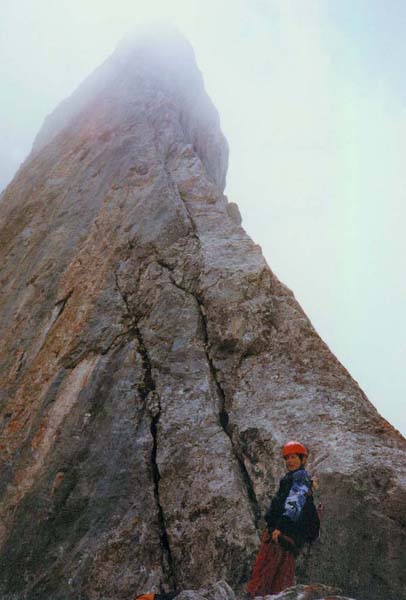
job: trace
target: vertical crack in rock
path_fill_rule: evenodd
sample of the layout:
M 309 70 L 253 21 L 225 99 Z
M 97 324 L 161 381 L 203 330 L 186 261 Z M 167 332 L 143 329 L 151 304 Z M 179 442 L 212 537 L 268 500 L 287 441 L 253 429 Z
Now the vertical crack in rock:
M 226 409 L 226 398 L 225 393 L 218 378 L 218 372 L 209 353 L 209 342 L 207 326 L 207 319 L 205 314 L 203 305 L 198 302 L 199 309 L 202 320 L 204 333 L 204 339 L 205 351 L 209 368 L 217 390 L 221 403 L 219 413 L 219 423 L 230 440 L 233 451 L 239 466 L 242 480 L 245 486 L 247 495 L 251 508 L 256 529 L 259 530 L 259 523 L 261 516 L 261 512 L 255 492 L 254 487 L 244 462 L 243 454 L 236 444 L 233 436 L 228 413 Z
M 169 542 L 168 534 L 166 528 L 164 512 L 161 504 L 159 488 L 160 476 L 157 460 L 158 442 L 158 424 L 162 413 L 158 402 L 156 407 L 149 406 L 151 417 L 150 430 L 153 442 L 151 454 L 151 467 L 154 486 L 154 495 L 158 513 L 160 544 L 162 551 L 162 566 L 163 570 L 167 575 L 169 585 L 171 589 L 176 589 L 176 575 Z M 141 398 L 145 404 L 151 404 L 151 399 L 157 398 L 155 382 L 152 373 L 152 367 L 148 351 L 145 345 L 141 331 L 139 327 L 137 318 L 134 314 L 128 302 L 127 296 L 121 289 L 118 280 L 118 276 L 115 272 L 115 277 L 116 287 L 126 307 L 129 316 L 131 320 L 131 328 L 134 333 L 138 343 L 138 350 L 142 360 L 143 374 L 143 378 L 138 387 L 138 391 Z
M 233 437 L 228 414 L 226 407 L 226 396 L 218 378 L 217 371 L 209 352 L 209 340 L 207 322 L 204 306 L 198 296 L 192 294 L 196 299 L 202 321 L 204 334 L 204 344 L 208 365 L 220 399 L 221 404 L 219 414 L 219 422 L 223 430 L 230 440 L 232 449 L 238 463 L 243 483 L 246 489 L 248 499 L 252 512 L 255 527 L 259 531 L 259 523 L 261 516 L 261 510 L 255 492 L 254 487 L 244 462 L 244 458 Z M 174 183 L 175 187 L 189 217 L 193 235 L 197 241 L 200 250 L 201 252 L 201 242 L 197 230 L 196 224 L 191 214 L 186 201 L 183 196 L 179 191 L 175 182 Z M 170 273 L 170 277 L 173 282 L 173 278 Z
M 226 400 L 225 393 L 218 379 L 217 370 L 209 353 L 209 341 L 206 315 L 204 305 L 198 295 L 195 294 L 186 289 L 176 282 L 170 269 L 166 266 L 162 260 L 158 260 L 158 264 L 163 268 L 168 270 L 170 279 L 173 285 L 194 298 L 197 304 L 203 327 L 203 340 L 207 363 L 220 400 L 219 423 L 227 436 L 230 440 L 233 453 L 238 463 L 243 483 L 245 487 L 252 513 L 255 526 L 258 531 L 261 516 L 261 512 L 255 492 L 254 487 L 244 462 L 244 458 L 233 437 L 229 420 L 229 416 L 226 407 Z M 193 229 L 193 234 L 200 246 L 200 240 L 196 232 L 194 223 L 192 218 L 189 214 Z M 187 206 L 186 211 L 189 213 Z
M 160 501 L 159 490 L 160 475 L 157 463 L 157 437 L 157 430 L 161 412 L 159 411 L 152 419 L 150 428 L 153 441 L 153 446 L 151 454 L 151 458 L 154 486 L 154 493 L 157 506 L 160 528 L 160 538 L 163 557 L 163 569 L 167 571 L 170 587 L 172 590 L 177 588 L 176 575 L 167 532 L 165 522 L 164 512 Z

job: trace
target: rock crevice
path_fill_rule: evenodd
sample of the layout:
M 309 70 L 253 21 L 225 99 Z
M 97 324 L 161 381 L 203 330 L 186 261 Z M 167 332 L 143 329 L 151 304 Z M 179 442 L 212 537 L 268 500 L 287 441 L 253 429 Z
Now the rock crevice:
M 202 338 L 208 367 L 218 396 L 219 402 L 218 422 L 230 441 L 233 454 L 238 464 L 241 475 L 241 479 L 246 490 L 247 497 L 251 507 L 254 524 L 258 531 L 261 514 L 260 507 L 255 492 L 254 486 L 245 465 L 245 460 L 249 460 L 242 453 L 234 439 L 228 413 L 226 409 L 226 396 L 219 380 L 218 373 L 214 365 L 213 360 L 210 355 L 210 342 L 207 327 L 207 317 L 204 305 L 201 296 L 197 293 L 177 283 L 173 275 L 173 270 L 163 261 L 158 259 L 157 263 L 169 272 L 170 281 L 175 287 L 192 296 L 195 301 L 198 308 L 202 327 Z M 194 232 L 194 237 L 199 242 L 198 234 Z
M 162 566 L 167 578 L 165 586 L 171 589 L 177 589 L 176 574 L 173 563 L 168 535 L 166 527 L 164 511 L 161 503 L 159 486 L 160 484 L 160 474 L 157 460 L 158 446 L 158 428 L 161 415 L 161 409 L 152 370 L 151 360 L 140 329 L 139 322 L 139 315 L 135 314 L 129 302 L 126 294 L 121 290 L 118 275 L 116 272 L 115 277 L 116 287 L 127 309 L 126 318 L 130 318 L 132 331 L 138 344 L 138 351 L 142 360 L 142 369 L 143 375 L 141 380 L 138 384 L 138 392 L 146 407 L 151 420 L 150 425 L 150 431 L 153 442 L 151 452 L 151 467 L 154 486 L 154 496 L 156 504 L 158 516 L 161 547 L 162 549 Z
M 226 395 L 219 380 L 218 373 L 210 356 L 208 331 L 207 330 L 207 319 L 203 305 L 196 299 L 198 304 L 203 325 L 204 337 L 204 342 L 207 360 L 210 369 L 211 375 L 216 387 L 218 396 L 220 399 L 220 407 L 218 415 L 220 425 L 229 439 L 233 450 L 233 453 L 238 463 L 241 474 L 242 481 L 243 481 L 251 508 L 255 527 L 258 531 L 261 514 L 260 507 L 256 496 L 254 487 L 245 464 L 245 460 L 239 448 L 238 441 L 236 444 L 232 431 L 232 423 L 230 423 L 230 418 L 226 408 Z
M 158 438 L 157 430 L 161 413 L 159 412 L 152 417 L 150 429 L 153 440 L 153 446 L 151 454 L 151 461 L 154 485 L 154 493 L 158 512 L 160 536 L 163 557 L 162 558 L 163 569 L 167 576 L 166 587 L 173 590 L 178 588 L 176 575 L 176 571 L 174 565 L 167 531 L 165 521 L 164 511 L 161 504 L 159 489 L 160 475 L 157 462 Z

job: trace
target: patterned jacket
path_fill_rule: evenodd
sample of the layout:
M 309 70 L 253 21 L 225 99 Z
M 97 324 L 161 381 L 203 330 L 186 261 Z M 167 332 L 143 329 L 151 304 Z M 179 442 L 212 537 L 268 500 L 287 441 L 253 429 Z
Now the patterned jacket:
M 271 505 L 265 516 L 269 533 L 278 528 L 282 533 L 292 538 L 298 548 L 302 547 L 305 541 L 305 537 L 300 517 L 307 499 L 312 496 L 312 484 L 311 477 L 303 467 L 295 471 L 289 472 L 281 479 L 278 491 L 272 500 Z

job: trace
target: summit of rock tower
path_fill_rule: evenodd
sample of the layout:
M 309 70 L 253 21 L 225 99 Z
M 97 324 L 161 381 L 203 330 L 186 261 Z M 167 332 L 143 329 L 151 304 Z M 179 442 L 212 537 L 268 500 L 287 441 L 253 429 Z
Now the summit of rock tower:
M 192 46 L 174 29 L 159 27 L 140 31 L 124 38 L 113 54 L 80 85 L 78 89 L 49 116 L 35 139 L 33 150 L 34 155 L 70 126 L 70 135 L 84 130 L 84 120 L 90 120 L 88 127 L 99 133 L 131 125 L 135 115 L 142 111 L 152 116 L 158 112 L 163 120 L 165 113 L 170 121 L 170 112 L 175 112 L 186 137 L 195 150 L 213 180 L 220 190 L 224 191 L 228 159 L 228 145 L 220 129 L 218 113 L 205 92 L 201 73 L 197 67 Z M 173 144 L 172 131 L 166 131 L 160 140 L 161 144 Z M 170 151 L 168 146 L 162 151 Z

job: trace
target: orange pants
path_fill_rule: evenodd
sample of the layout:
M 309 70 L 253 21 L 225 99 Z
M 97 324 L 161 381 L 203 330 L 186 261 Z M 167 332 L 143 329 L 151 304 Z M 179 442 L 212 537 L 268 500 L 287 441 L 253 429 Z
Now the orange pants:
M 247 585 L 247 589 L 250 599 L 259 596 L 264 596 L 278 593 L 289 587 L 294 585 L 295 559 L 291 553 L 281 548 L 278 543 L 272 542 L 268 532 L 264 531 L 261 539 L 261 543 L 259 551 L 255 561 L 251 578 Z

